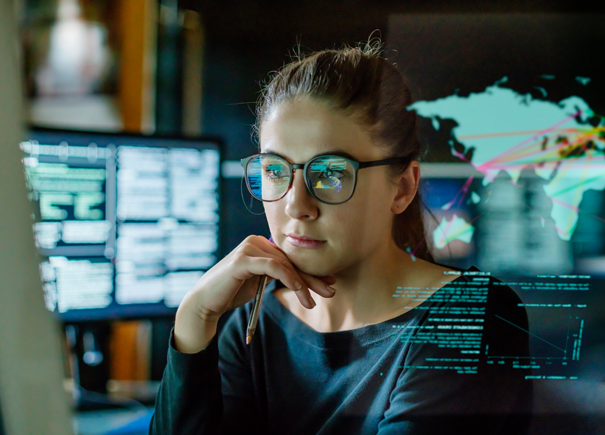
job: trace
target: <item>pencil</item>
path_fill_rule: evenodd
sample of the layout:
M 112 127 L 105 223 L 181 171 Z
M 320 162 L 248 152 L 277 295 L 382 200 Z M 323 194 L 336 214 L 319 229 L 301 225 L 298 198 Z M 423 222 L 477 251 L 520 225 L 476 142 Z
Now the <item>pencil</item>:
M 261 304 L 267 279 L 267 274 L 259 277 L 260 278 L 254 302 L 252 310 L 247 329 L 247 333 L 246 344 L 249 344 L 251 341 L 256 328 Z

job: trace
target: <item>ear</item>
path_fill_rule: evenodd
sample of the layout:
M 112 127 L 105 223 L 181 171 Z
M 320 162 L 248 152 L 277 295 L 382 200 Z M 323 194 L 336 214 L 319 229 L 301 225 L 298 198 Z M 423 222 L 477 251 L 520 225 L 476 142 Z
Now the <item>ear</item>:
M 393 199 L 392 207 L 391 209 L 394 214 L 399 214 L 405 211 L 416 195 L 420 179 L 421 172 L 419 163 L 416 161 L 411 161 L 406 171 L 393 180 L 397 187 L 396 195 Z

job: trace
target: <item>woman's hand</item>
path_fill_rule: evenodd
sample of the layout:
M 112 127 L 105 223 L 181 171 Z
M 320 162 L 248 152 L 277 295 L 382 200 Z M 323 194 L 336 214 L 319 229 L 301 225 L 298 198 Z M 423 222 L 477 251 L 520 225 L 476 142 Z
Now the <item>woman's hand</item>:
M 174 333 L 175 343 L 179 351 L 186 353 L 195 353 L 205 348 L 216 333 L 216 326 L 221 315 L 230 310 L 246 304 L 255 296 L 261 275 L 268 275 L 268 281 L 276 279 L 295 292 L 302 305 L 310 310 L 315 304 L 310 294 L 310 290 L 324 297 L 332 297 L 335 293 L 328 287 L 335 282 L 333 276 L 319 277 L 306 274 L 296 268 L 277 246 L 262 236 L 249 236 L 231 252 L 204 274 L 194 286 L 185 296 L 177 311 Z

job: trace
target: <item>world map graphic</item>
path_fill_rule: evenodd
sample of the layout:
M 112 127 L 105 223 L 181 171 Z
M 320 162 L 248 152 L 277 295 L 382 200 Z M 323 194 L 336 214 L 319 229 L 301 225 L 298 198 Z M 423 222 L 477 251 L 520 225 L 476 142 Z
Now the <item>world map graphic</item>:
M 559 237 L 566 242 L 570 240 L 577 225 L 583 195 L 588 190 L 605 190 L 605 118 L 594 113 L 585 100 L 577 96 L 570 96 L 558 102 L 534 97 L 530 94 L 521 94 L 512 89 L 500 86 L 508 81 L 506 76 L 480 93 L 472 93 L 467 96 L 452 95 L 431 101 L 418 101 L 407 107 L 421 116 L 430 119 L 435 130 L 441 129 L 440 120 L 449 119 L 458 124 L 450 131 L 458 143 L 464 146 L 464 152 L 458 152 L 450 141 L 451 153 L 483 174 L 482 185 L 486 186 L 493 182 L 500 172 L 504 171 L 510 176 L 512 183 L 517 184 L 522 170 L 533 169 L 536 175 L 547 181 L 543 187 L 544 193 L 552 203 L 551 217 Z M 461 240 L 469 244 L 474 230 L 473 224 L 454 214 L 451 219 L 444 218 L 433 233 L 433 240 L 436 248 L 441 249 L 453 240 Z M 469 200 L 475 203 L 490 198 L 481 198 L 477 192 L 470 192 Z M 473 177 L 469 177 L 462 190 L 463 194 L 467 193 Z M 586 86 L 590 79 L 577 76 L 577 81 Z M 448 211 L 456 199 L 441 208 Z M 544 88 L 537 88 L 546 99 L 547 93 Z M 465 157 L 472 148 L 472 156 L 469 160 Z

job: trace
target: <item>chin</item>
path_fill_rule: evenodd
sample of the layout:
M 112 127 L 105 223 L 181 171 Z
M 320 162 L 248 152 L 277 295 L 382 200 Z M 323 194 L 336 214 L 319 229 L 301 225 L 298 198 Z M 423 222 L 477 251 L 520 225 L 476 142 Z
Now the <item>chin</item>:
M 295 267 L 301 271 L 307 274 L 315 276 L 322 276 L 329 275 L 332 269 L 331 264 L 327 264 L 326 261 L 316 257 L 312 259 L 306 258 L 297 258 L 294 256 L 289 256 L 290 260 Z

